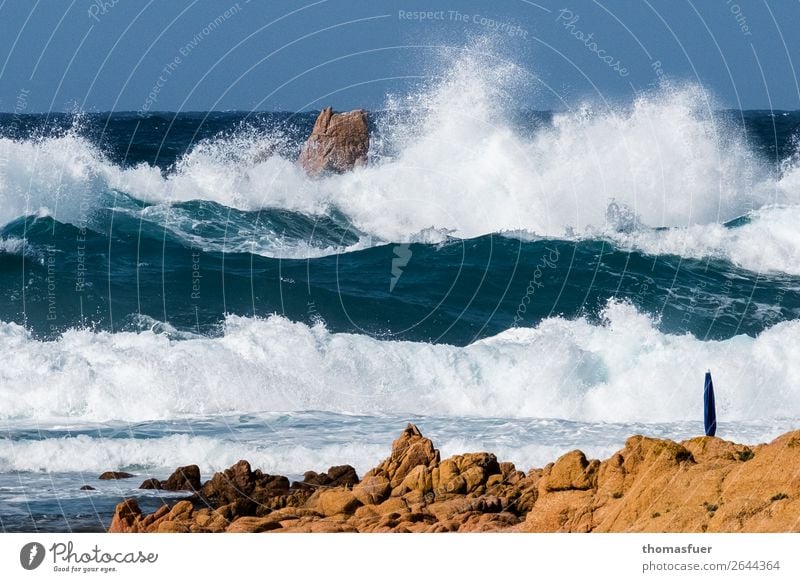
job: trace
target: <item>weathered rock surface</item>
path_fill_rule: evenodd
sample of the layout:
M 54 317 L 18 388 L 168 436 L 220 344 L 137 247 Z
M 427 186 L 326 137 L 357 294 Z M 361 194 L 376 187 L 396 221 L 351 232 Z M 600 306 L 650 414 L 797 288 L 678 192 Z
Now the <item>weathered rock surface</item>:
M 468 453 L 440 461 L 440 454 L 413 424 L 408 426 L 393 444 L 390 456 L 360 479 L 348 465 L 332 467 L 325 473 L 307 472 L 302 482 L 291 483 L 284 477 L 264 474 L 243 461 L 215 475 L 192 496 L 169 507 L 165 505 L 152 514 L 144 516 L 135 500 L 125 500 L 117 506 L 109 532 L 486 532 L 800 532 L 800 431 L 788 433 L 767 444 L 751 448 L 712 437 L 698 437 L 681 443 L 641 436 L 629 437 L 624 448 L 602 462 L 587 459 L 581 451 L 571 451 L 541 469 L 532 469 L 526 474 L 489 453 Z
M 310 176 L 317 176 L 327 173 L 343 173 L 366 163 L 369 146 L 368 115 L 366 111 L 360 109 L 344 113 L 335 113 L 329 106 L 320 112 L 313 129 L 302 150 L 298 159 L 299 164 Z
M 139 489 L 158 490 L 163 489 L 162 485 L 162 481 L 155 478 L 147 478 L 139 487 Z
M 161 483 L 162 489 L 170 491 L 198 491 L 202 488 L 200 471 L 198 465 L 191 465 L 180 467 L 165 481 Z
M 181 491 L 198 492 L 202 487 L 200 468 L 196 465 L 188 465 L 176 469 L 167 479 L 162 481 L 155 478 L 146 479 L 139 487 L 139 489 L 144 489 L 174 491 Z
M 115 480 L 126 479 L 134 477 L 135 475 L 126 472 L 118 471 L 106 471 L 99 476 L 98 479 L 103 480 Z

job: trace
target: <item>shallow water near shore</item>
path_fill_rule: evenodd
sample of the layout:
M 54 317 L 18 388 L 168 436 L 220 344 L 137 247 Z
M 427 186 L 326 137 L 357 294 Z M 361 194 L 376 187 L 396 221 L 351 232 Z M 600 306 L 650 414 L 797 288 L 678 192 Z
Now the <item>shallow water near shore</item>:
M 322 471 L 339 464 L 353 464 L 360 476 L 388 456 L 393 442 L 407 422 L 414 422 L 440 450 L 443 458 L 466 452 L 487 451 L 495 453 L 500 461 L 513 461 L 521 471 L 543 466 L 567 451 L 580 448 L 591 458 L 605 459 L 623 446 L 626 438 L 636 433 L 682 441 L 702 433 L 701 422 L 639 423 L 591 423 L 552 419 L 467 418 L 408 416 L 371 416 L 305 412 L 288 414 L 238 415 L 119 425 L 99 424 L 80 428 L 7 426 L 0 444 L 0 526 L 5 531 L 103 531 L 109 524 L 116 504 L 124 498 L 135 497 L 146 512 L 154 511 L 161 503 L 173 501 L 187 494 L 137 489 L 141 482 L 151 476 L 164 480 L 178 465 L 199 464 L 204 481 L 242 458 L 266 472 L 300 480 L 306 470 Z M 753 446 L 800 426 L 800 419 L 779 419 L 769 422 L 721 423 L 718 437 Z M 121 470 L 136 474 L 133 478 L 115 481 L 101 481 L 96 478 L 105 470 Z M 95 491 L 80 491 L 82 485 L 94 486 Z

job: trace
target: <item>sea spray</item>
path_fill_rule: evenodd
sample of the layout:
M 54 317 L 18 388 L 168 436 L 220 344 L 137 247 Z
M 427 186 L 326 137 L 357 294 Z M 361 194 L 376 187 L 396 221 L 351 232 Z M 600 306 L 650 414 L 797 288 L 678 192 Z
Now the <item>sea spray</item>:
M 465 50 L 436 81 L 407 96 L 391 98 L 378 118 L 376 146 L 386 155 L 373 155 L 373 164 L 349 173 L 312 181 L 293 162 L 301 143 L 280 127 L 243 131 L 197 142 L 169 169 L 142 163 L 126 167 L 112 162 L 78 129 L 61 136 L 29 140 L 0 139 L 0 157 L 10 160 L 0 176 L 1 222 L 7 222 L 23 214 L 45 211 L 68 223 L 78 219 L 77 201 L 89 192 L 100 207 L 109 191 L 123 192 L 157 206 L 198 199 L 214 201 L 239 210 L 282 209 L 317 216 L 340 212 L 352 229 L 381 241 L 404 243 L 426 228 L 450 229 L 454 236 L 465 238 L 507 230 L 522 230 L 542 236 L 561 236 L 604 228 L 609 201 L 628 207 L 638 218 L 641 228 L 721 223 L 768 204 L 797 204 L 800 194 L 793 165 L 778 177 L 742 139 L 725 117 L 715 112 L 706 92 L 699 87 L 670 85 L 638 97 L 632 104 L 613 107 L 592 105 L 553 115 L 552 123 L 526 132 L 514 123 L 514 85 L 531 80 L 519 68 L 495 55 Z
M 19 325 L 0 325 L 0 343 L 7 363 L 0 375 L 0 399 L 5 420 L 66 421 L 71 422 L 135 421 L 238 412 L 322 410 L 366 414 L 411 413 L 457 416 L 551 417 L 587 421 L 674 421 L 696 418 L 696 370 L 713 367 L 720 390 L 718 404 L 721 417 L 734 421 L 800 416 L 800 392 L 789 389 L 800 375 L 800 362 L 793 352 L 800 341 L 800 322 L 781 322 L 754 338 L 739 336 L 723 341 L 702 341 L 690 336 L 659 333 L 653 320 L 625 303 L 610 302 L 601 324 L 555 317 L 544 320 L 536 328 L 515 328 L 464 347 L 411 342 L 379 341 L 363 335 L 329 333 L 322 324 L 311 327 L 275 316 L 264 320 L 229 316 L 223 337 L 176 340 L 151 332 L 110 334 L 73 330 L 57 341 L 34 341 Z

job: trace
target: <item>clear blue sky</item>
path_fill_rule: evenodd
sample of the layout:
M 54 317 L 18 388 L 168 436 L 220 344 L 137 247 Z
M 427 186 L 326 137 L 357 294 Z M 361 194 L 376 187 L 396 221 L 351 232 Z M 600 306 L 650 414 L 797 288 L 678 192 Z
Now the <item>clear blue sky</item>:
M 442 46 L 466 47 L 472 37 L 494 37 L 499 56 L 513 60 L 531 73 L 519 104 L 538 109 L 562 109 L 586 98 L 628 102 L 636 92 L 653 88 L 662 72 L 671 78 L 702 83 L 724 107 L 800 109 L 800 89 L 796 72 L 800 62 L 800 1 L 686 0 L 562 0 L 429 1 L 333 0 L 312 2 L 257 0 L 0 0 L 0 111 L 140 110 L 158 85 L 150 110 L 282 110 L 317 109 L 330 103 L 336 108 L 381 107 L 387 93 L 402 93 L 425 77 L 436 73 Z M 409 14 L 418 11 L 434 12 L 432 18 L 421 21 Z

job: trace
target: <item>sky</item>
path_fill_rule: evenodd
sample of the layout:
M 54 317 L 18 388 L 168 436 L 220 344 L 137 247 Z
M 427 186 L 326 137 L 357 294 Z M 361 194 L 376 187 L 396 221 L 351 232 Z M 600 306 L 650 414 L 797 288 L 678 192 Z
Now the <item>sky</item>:
M 587 100 L 625 103 L 665 82 L 694 83 L 706 89 L 720 108 L 767 109 L 800 109 L 800 86 L 796 72 L 800 62 L 800 1 L 730 0 L 562 0 L 558 2 L 518 0 L 451 1 L 319 0 L 314 2 L 267 0 L 0 0 L 0 111 L 22 113 L 64 111 L 314 110 L 330 105 L 337 109 L 383 107 L 389 95 L 403 95 L 443 74 L 460 51 L 486 51 L 483 67 L 510 60 L 521 72 L 515 99 L 520 108 L 565 110 Z

